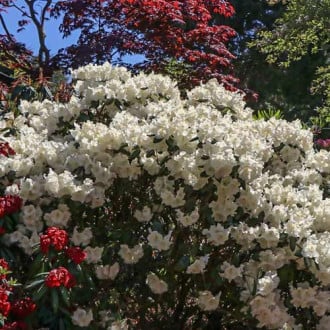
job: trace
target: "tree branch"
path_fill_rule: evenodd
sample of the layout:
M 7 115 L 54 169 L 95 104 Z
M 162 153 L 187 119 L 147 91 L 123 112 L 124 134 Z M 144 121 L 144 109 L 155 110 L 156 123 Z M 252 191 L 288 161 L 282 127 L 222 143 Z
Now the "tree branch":
M 50 52 L 46 45 L 45 40 L 46 34 L 45 36 L 44 27 L 45 17 L 47 10 L 52 2 L 52 0 L 47 0 L 41 14 L 40 20 L 38 20 L 38 18 L 34 9 L 34 5 L 36 1 L 37 0 L 25 0 L 25 2 L 28 6 L 30 14 L 30 18 L 31 18 L 37 30 L 40 48 L 39 46 L 38 59 L 38 60 L 40 68 L 44 68 L 49 63 L 50 57 Z
M 29 18 L 32 18 L 29 14 L 20 7 L 15 4 L 11 4 L 13 5 L 9 5 L 8 7 L 12 7 L 16 9 L 21 12 L 23 16 L 25 16 Z
M 14 42 L 14 41 L 11 34 L 10 33 L 5 21 L 3 18 L 2 14 L 0 14 L 0 19 L 1 25 L 2 25 L 5 32 L 7 36 L 10 41 Z

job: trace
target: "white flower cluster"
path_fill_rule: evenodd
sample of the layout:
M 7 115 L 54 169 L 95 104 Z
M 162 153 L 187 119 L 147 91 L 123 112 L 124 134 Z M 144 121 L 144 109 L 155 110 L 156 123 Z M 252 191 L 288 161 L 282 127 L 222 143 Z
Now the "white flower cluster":
M 8 245 L 17 242 L 28 254 L 36 236 L 45 225 L 69 228 L 72 243 L 85 247 L 88 263 L 95 264 L 96 277 L 115 281 L 128 267 L 134 267 L 142 258 L 150 261 L 144 278 L 152 293 L 159 295 L 169 291 L 171 286 L 166 283 L 167 273 L 150 269 L 154 260 L 166 267 L 168 258 L 179 255 L 181 242 L 188 247 L 183 257 L 189 256 L 190 263 L 178 268 L 195 279 L 206 275 L 216 266 L 219 279 L 238 287 L 241 292 L 240 298 L 262 327 L 275 328 L 295 325 L 294 312 L 281 293 L 285 285 L 295 307 L 313 307 L 322 327 L 329 311 L 330 257 L 329 247 L 330 231 L 330 201 L 322 189 L 330 182 L 330 153 L 326 151 L 314 152 L 312 133 L 303 129 L 299 121 L 290 123 L 284 120 L 253 121 L 251 109 L 246 108 L 241 94 L 228 92 L 214 80 L 188 91 L 186 98 L 182 98 L 174 82 L 165 76 L 140 74 L 134 76 L 125 69 L 104 64 L 103 66 L 88 65 L 73 72 L 76 94 L 66 105 L 53 102 L 22 102 L 20 108 L 22 114 L 15 119 L 14 124 L 18 129 L 17 136 L 1 137 L 16 150 L 16 155 L 8 158 L 1 156 L 0 175 L 4 177 L 14 171 L 17 179 L 7 190 L 16 191 L 24 200 L 20 225 L 15 232 L 7 237 Z M 129 235 L 124 240 L 116 239 L 111 246 L 118 259 L 102 265 L 103 250 L 89 221 L 83 229 L 78 229 L 84 219 L 75 220 L 72 205 L 94 209 L 111 202 L 115 190 L 120 195 L 115 202 L 120 203 L 130 191 L 138 190 L 140 195 L 132 196 L 130 204 L 123 206 L 120 219 L 111 218 L 108 224 L 117 229 L 127 223 Z M 193 293 L 192 300 L 204 311 L 216 310 L 221 303 L 218 289 L 206 290 L 201 287 Z M 304 270 L 319 280 L 318 284 L 305 283 L 304 289 L 291 279 L 286 282 L 282 277 L 284 267 L 294 267 L 295 273 Z M 89 313 L 78 309 L 73 316 L 74 323 L 88 325 L 92 318 Z M 309 290 L 315 292 L 313 300 L 303 300 Z M 311 265 L 304 267 L 303 258 Z

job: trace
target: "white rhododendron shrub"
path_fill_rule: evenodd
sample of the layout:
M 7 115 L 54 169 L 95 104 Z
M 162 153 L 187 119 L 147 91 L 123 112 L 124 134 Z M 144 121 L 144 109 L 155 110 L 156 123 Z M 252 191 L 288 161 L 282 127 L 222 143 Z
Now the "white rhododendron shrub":
M 241 95 L 227 91 L 214 80 L 188 91 L 184 98 L 172 80 L 160 75 L 132 74 L 126 69 L 105 64 L 101 66 L 89 65 L 74 71 L 75 93 L 68 104 L 62 104 L 46 100 L 42 102 L 21 102 L 19 115 L 14 120 L 12 134 L 4 133 L 2 137 L 17 153 L 11 157 L 1 157 L 0 172 L 8 194 L 21 196 L 24 203 L 16 231 L 2 237 L 7 245 L 19 247 L 34 261 L 33 248 L 41 234 L 49 227 L 60 228 L 68 233 L 71 244 L 86 251 L 86 259 L 82 264 L 86 281 L 74 288 L 75 296 L 71 297 L 71 324 L 92 329 L 148 329 L 200 329 L 204 328 L 239 329 L 265 328 L 270 329 L 326 329 L 330 318 L 330 200 L 328 194 L 330 167 L 330 152 L 313 150 L 313 135 L 297 121 L 290 123 L 283 120 L 253 120 L 251 110 L 246 107 Z

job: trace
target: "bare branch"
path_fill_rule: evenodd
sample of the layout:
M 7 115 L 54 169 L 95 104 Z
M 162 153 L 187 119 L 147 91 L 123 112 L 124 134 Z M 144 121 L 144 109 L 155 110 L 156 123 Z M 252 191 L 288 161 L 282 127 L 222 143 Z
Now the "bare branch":
M 16 9 L 21 12 L 23 16 L 25 16 L 29 18 L 32 18 L 29 14 L 20 7 L 18 5 L 14 4 L 11 5 L 7 7 L 12 7 Z
M 51 0 L 47 0 L 41 14 L 40 21 L 38 18 L 34 9 L 34 6 L 36 2 L 36 0 L 25 0 L 25 2 L 28 6 L 29 10 L 31 16 L 30 16 L 37 30 L 39 42 L 40 47 L 39 48 L 38 58 L 39 66 L 42 68 L 46 66 L 49 62 L 50 58 L 50 51 L 47 47 L 45 42 L 45 38 L 46 36 L 44 30 L 45 17 L 47 10 L 52 2 Z
M 9 40 L 13 42 L 14 41 L 11 34 L 10 33 L 5 21 L 3 18 L 2 14 L 0 14 L 0 21 L 3 28 Z
M 47 0 L 47 1 L 43 9 L 41 14 L 41 18 L 40 18 L 42 26 L 44 26 L 45 22 L 46 15 L 47 11 L 49 8 L 52 2 L 52 0 Z

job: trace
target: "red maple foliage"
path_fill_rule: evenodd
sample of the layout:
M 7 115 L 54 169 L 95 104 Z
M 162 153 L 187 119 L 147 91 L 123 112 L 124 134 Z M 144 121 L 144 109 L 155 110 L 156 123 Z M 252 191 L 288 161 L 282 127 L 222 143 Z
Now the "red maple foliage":
M 229 1 L 223 0 L 119 0 L 115 1 L 103 0 L 80 0 L 78 1 L 58 1 L 52 12 L 54 16 L 63 15 L 63 22 L 60 27 L 65 36 L 80 30 L 80 36 L 77 44 L 61 50 L 59 54 L 54 58 L 60 65 L 75 67 L 91 62 L 101 63 L 107 60 L 113 62 L 122 56 L 129 54 L 139 54 L 144 55 L 145 59 L 144 63 L 135 68 L 151 70 L 161 72 L 168 61 L 173 59 L 189 65 L 188 85 L 192 85 L 215 77 L 228 88 L 233 89 L 238 80 L 231 75 L 231 60 L 235 57 L 227 48 L 228 41 L 236 35 L 236 31 L 226 25 L 216 24 L 214 19 L 215 15 L 223 19 L 233 16 L 235 12 Z
M 34 24 L 38 33 L 38 38 L 40 46 L 36 60 L 42 69 L 29 76 L 36 77 L 45 76 L 50 77 L 53 70 L 74 68 L 90 63 L 102 63 L 107 61 L 117 64 L 122 62 L 122 56 L 136 54 L 143 55 L 144 61 L 136 65 L 129 66 L 135 70 L 141 70 L 160 72 L 164 72 L 170 61 L 174 59 L 184 67 L 186 74 L 182 76 L 184 87 L 189 87 L 204 81 L 215 78 L 229 89 L 236 89 L 238 81 L 232 74 L 232 66 L 231 62 L 235 57 L 228 49 L 227 44 L 236 34 L 235 30 L 224 23 L 235 14 L 234 8 L 228 0 L 87 0 L 53 1 L 24 0 L 22 7 L 14 0 L 0 0 L 0 24 L 6 33 L 0 37 L 0 47 L 3 51 L 0 55 L 6 59 L 10 57 L 15 66 L 32 71 L 37 69 L 31 66 L 31 56 L 23 46 L 16 41 L 5 23 L 5 10 L 9 8 L 15 8 L 22 13 L 22 19 L 19 23 L 19 29 L 24 29 L 26 24 Z M 55 56 L 51 56 L 44 34 L 44 26 L 48 14 L 61 21 L 60 29 L 64 37 L 68 36 L 73 33 L 80 33 L 77 43 L 60 50 Z M 16 49 L 20 57 L 15 56 Z

